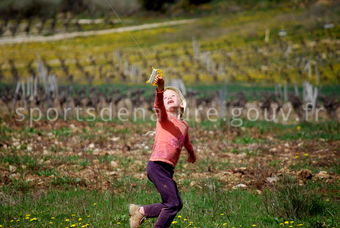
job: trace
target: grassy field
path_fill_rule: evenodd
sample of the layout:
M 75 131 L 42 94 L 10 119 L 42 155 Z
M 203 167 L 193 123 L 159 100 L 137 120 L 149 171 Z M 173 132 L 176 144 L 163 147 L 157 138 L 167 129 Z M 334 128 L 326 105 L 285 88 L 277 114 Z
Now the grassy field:
M 152 66 L 163 69 L 166 83 L 175 78 L 182 78 L 188 91 L 196 91 L 198 99 L 207 98 L 221 89 L 226 89 L 226 100 L 232 100 L 237 93 L 243 92 L 248 101 L 263 99 L 263 94 L 275 92 L 274 85 L 288 85 L 288 93 L 294 93 L 294 84 L 302 95 L 302 83 L 306 81 L 319 88 L 319 95 L 338 100 L 340 95 L 339 60 L 339 4 L 331 1 L 319 1 L 309 5 L 285 2 L 275 7 L 258 7 L 246 8 L 248 1 L 242 1 L 245 10 L 231 10 L 234 6 L 225 1 L 215 1 L 211 4 L 204 4 L 194 12 L 189 12 L 185 18 L 195 17 L 195 21 L 184 25 L 170 26 L 138 31 L 81 37 L 51 42 L 39 42 L 8 44 L 0 44 L 0 91 L 4 102 L 15 89 L 15 82 L 29 78 L 37 70 L 36 61 L 40 58 L 45 61 L 50 73 L 56 75 L 59 86 L 72 85 L 73 89 L 68 96 L 83 96 L 82 88 L 87 88 L 85 92 L 88 96 L 92 87 L 96 87 L 105 95 L 117 89 L 119 95 L 127 95 L 135 89 L 142 89 L 145 100 L 152 100 L 153 90 L 144 84 Z M 285 124 L 262 121 L 243 121 L 240 127 L 231 126 L 229 119 L 213 121 L 189 122 L 191 139 L 198 158 L 196 164 L 187 164 L 185 151 L 176 167 L 174 177 L 179 187 L 184 206 L 171 226 L 175 228 L 192 227 L 200 228 L 233 227 L 340 227 L 339 189 L 340 173 L 339 157 L 340 139 L 340 123 L 332 121 Z M 0 228 L 21 227 L 128 227 L 128 203 L 147 204 L 161 201 L 157 191 L 146 175 L 146 165 L 152 149 L 154 137 L 145 133 L 155 130 L 155 121 L 81 121 L 74 119 L 50 121 L 45 119 L 31 123 L 27 120 L 19 121 L 14 116 L 0 112 Z M 179 17 L 139 15 L 116 26 L 133 25 L 145 22 L 156 22 L 184 18 L 184 13 L 179 12 Z M 141 227 L 152 227 L 156 219 L 148 219 Z M 96 26 L 83 29 L 95 30 L 107 27 Z M 7 91 L 9 85 L 13 90 Z
M 256 122 L 245 121 L 242 127 L 232 127 L 223 121 L 197 123 L 189 122 L 192 141 L 198 156 L 197 164 L 187 164 L 185 150 L 175 170 L 175 179 L 179 186 L 184 206 L 173 223 L 174 227 L 339 227 L 339 164 L 338 149 L 340 145 L 339 123 L 332 122 L 283 125 L 260 121 Z M 15 121 L 13 117 L 3 116 L 1 120 L 0 137 L 1 150 L 0 163 L 1 176 L 0 187 L 0 227 L 128 227 L 127 203 L 147 204 L 157 202 L 161 199 L 151 182 L 147 180 L 145 170 L 153 140 L 152 136 L 145 136 L 146 132 L 154 129 L 155 122 L 121 122 L 117 120 L 109 122 L 99 122 L 59 121 L 52 123 L 45 121 L 38 122 L 31 128 L 28 123 Z M 151 227 L 156 219 L 148 219 L 142 227 Z M 234 187 L 243 183 L 244 187 Z

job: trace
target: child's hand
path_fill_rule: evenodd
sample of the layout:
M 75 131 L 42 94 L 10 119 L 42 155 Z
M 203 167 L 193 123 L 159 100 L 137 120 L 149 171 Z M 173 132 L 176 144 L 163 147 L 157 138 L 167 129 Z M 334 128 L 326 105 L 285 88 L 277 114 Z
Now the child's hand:
M 195 163 L 196 159 L 197 159 L 195 154 L 193 153 L 194 154 L 190 154 L 187 160 L 187 161 L 191 163 Z
M 163 91 L 164 89 L 164 80 L 161 76 L 160 78 L 159 75 L 157 75 L 155 80 L 155 84 L 157 84 L 158 88 L 158 90 Z

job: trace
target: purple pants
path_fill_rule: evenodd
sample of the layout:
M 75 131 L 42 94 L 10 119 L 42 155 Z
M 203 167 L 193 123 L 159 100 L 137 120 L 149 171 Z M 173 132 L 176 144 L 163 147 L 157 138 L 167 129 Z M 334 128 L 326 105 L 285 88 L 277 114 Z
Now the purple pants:
M 171 178 L 173 178 L 174 170 L 173 166 L 167 163 L 159 161 L 149 161 L 147 167 L 147 175 L 149 180 L 153 183 L 160 194 L 161 195 L 162 203 L 157 203 L 143 206 L 145 215 L 148 218 L 158 217 L 157 221 L 154 227 L 157 228 L 165 228 L 170 227 L 171 223 L 175 217 L 177 213 L 181 210 L 183 205 L 178 190 L 176 182 Z

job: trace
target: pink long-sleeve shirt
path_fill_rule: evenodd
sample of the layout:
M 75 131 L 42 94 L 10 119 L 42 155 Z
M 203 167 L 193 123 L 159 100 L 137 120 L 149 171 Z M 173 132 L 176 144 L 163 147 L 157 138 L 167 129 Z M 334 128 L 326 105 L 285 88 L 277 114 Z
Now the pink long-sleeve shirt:
M 154 107 L 156 111 L 157 117 L 156 131 L 154 143 L 151 156 L 149 160 L 152 161 L 162 161 L 172 165 L 174 167 L 175 167 L 179 159 L 181 151 L 183 146 L 185 147 L 189 154 L 193 154 L 194 152 L 192 145 L 190 141 L 188 132 L 189 128 L 188 124 L 183 120 L 181 120 L 172 115 L 168 115 L 164 105 L 163 96 L 164 91 L 159 91 L 156 88 L 155 95 Z

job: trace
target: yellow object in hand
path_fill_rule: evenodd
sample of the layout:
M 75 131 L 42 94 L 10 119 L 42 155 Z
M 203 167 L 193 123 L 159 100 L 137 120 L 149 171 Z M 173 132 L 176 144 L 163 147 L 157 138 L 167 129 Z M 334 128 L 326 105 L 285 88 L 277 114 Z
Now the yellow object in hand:
M 157 86 L 157 84 L 155 84 L 156 77 L 157 75 L 161 78 L 163 77 L 163 73 L 160 69 L 156 69 L 154 67 L 151 73 L 150 78 L 145 82 L 151 84 L 154 86 Z

